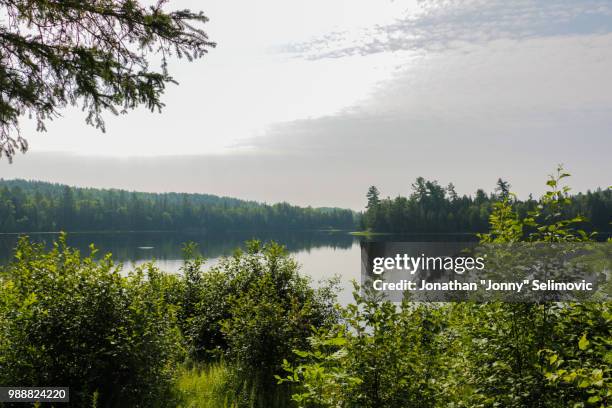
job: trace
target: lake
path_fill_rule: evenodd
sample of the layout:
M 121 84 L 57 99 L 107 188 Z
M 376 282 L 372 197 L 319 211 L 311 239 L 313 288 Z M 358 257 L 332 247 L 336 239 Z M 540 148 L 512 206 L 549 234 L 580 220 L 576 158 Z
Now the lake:
M 311 277 L 315 283 L 339 274 L 342 290 L 338 300 L 344 305 L 352 300 L 352 286 L 351 281 L 360 279 L 361 256 L 360 241 L 367 238 L 353 236 L 346 232 L 288 231 L 243 232 L 237 231 L 201 234 L 195 233 L 151 232 L 97 233 L 68 233 L 68 244 L 88 254 L 90 244 L 94 243 L 99 250 L 100 255 L 110 252 L 115 260 L 124 263 L 124 269 L 153 260 L 164 271 L 176 273 L 182 264 L 182 245 L 186 242 L 197 242 L 200 252 L 208 259 L 207 265 L 213 265 L 220 257 L 231 255 L 235 249 L 243 246 L 245 241 L 256 239 L 263 241 L 275 241 L 284 245 L 301 266 L 301 273 Z M 417 242 L 472 240 L 474 235 L 468 234 L 449 235 L 445 234 L 416 234 L 396 236 L 378 236 L 372 239 Z M 5 264 L 9 261 L 18 238 L 17 234 L 0 234 L 0 263 Z M 29 233 L 30 239 L 50 246 L 57 237 L 57 233 Z

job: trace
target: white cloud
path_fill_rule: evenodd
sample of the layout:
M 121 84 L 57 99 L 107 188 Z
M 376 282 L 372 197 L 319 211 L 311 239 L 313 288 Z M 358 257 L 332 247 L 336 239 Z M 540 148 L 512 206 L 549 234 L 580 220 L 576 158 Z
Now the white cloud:
M 452 0 L 448 1 L 422 0 L 417 3 L 417 7 L 408 9 L 391 23 L 385 24 L 374 24 L 342 31 L 329 32 L 315 39 L 299 43 L 287 43 L 281 49 L 285 52 L 310 59 L 342 57 L 348 55 L 361 55 L 402 50 L 436 50 L 452 48 L 454 44 L 463 42 L 478 43 L 502 39 L 518 39 L 608 32 L 612 31 L 612 6 L 606 0 L 590 0 L 571 2 L 560 0 L 530 0 L 508 1 L 502 0 L 482 1 L 478 0 L 466 1 Z

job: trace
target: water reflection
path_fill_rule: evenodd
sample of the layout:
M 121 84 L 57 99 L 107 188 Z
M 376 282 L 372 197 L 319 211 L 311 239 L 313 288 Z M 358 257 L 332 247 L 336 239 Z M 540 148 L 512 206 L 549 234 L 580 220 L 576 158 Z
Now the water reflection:
M 69 245 L 87 253 L 90 244 L 94 243 L 99 250 L 100 256 L 110 252 L 115 260 L 126 263 L 147 261 L 153 259 L 163 262 L 182 259 L 182 245 L 187 242 L 193 242 L 197 243 L 202 254 L 208 258 L 217 258 L 225 255 L 229 255 L 237 248 L 243 246 L 245 241 L 256 239 L 264 241 L 276 241 L 286 246 L 289 252 L 307 251 L 316 248 L 348 249 L 352 246 L 354 238 L 347 233 L 327 232 L 303 232 L 298 231 L 286 232 L 279 231 L 273 232 L 224 232 L 209 234 L 154 232 L 111 233 L 72 233 L 67 236 Z M 12 234 L 0 235 L 0 262 L 5 263 L 10 260 L 19 236 Z M 58 235 L 53 232 L 43 234 L 27 234 L 33 241 L 43 243 L 49 248 Z
M 355 237 L 345 232 L 289 231 L 262 231 L 258 232 L 223 232 L 203 234 L 191 233 L 147 232 L 119 233 L 68 233 L 68 244 L 88 254 L 90 244 L 94 243 L 99 250 L 98 256 L 102 256 L 108 252 L 112 253 L 115 260 L 123 263 L 126 270 L 135 265 L 154 260 L 161 270 L 168 272 L 178 272 L 182 264 L 182 247 L 185 242 L 196 242 L 201 252 L 208 260 L 206 267 L 213 265 L 222 256 L 231 255 L 235 249 L 243 246 L 245 241 L 256 239 L 263 241 L 275 241 L 284 245 L 300 265 L 301 273 L 312 278 L 314 284 L 337 275 L 340 279 L 340 289 L 338 299 L 342 305 L 352 301 L 352 280 L 359 281 L 361 276 L 361 241 L 389 241 L 414 242 L 469 241 L 474 240 L 473 234 L 424 234 L 402 235 L 383 235 L 371 237 Z M 0 235 L 0 263 L 5 264 L 12 258 L 18 235 Z M 55 233 L 28 234 L 33 241 L 43 243 L 49 248 L 59 235 Z

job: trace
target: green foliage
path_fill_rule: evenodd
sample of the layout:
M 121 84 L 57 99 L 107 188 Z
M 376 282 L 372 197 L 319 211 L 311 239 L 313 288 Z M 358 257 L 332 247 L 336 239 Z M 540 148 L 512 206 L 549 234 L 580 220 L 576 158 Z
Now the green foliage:
M 610 303 L 465 303 L 431 304 L 411 303 L 407 297 L 399 306 L 384 300 L 370 289 L 354 292 L 355 302 L 342 309 L 342 323 L 330 329 L 314 331 L 309 348 L 294 350 L 300 361 L 296 363 L 285 362 L 284 368 L 288 373 L 280 382 L 293 384 L 297 387 L 293 397 L 300 407 L 545 407 L 609 407 L 612 391 L 612 328 Z M 593 236 L 580 229 L 585 219 L 572 213 L 573 203 L 561 181 L 568 176 L 560 167 L 547 183 L 550 190 L 527 211 L 521 211 L 521 205 L 509 192 L 494 204 L 490 217 L 490 232 L 479 235 L 483 243 L 546 242 L 573 242 L 590 240 Z M 417 178 L 414 195 L 424 201 L 443 196 L 437 185 Z
M 452 350 L 453 345 L 446 333 L 447 309 L 423 304 L 412 304 L 406 299 L 399 308 L 391 302 L 382 300 L 373 289 L 364 288 L 365 293 L 360 293 L 360 287 L 355 283 L 354 302 L 341 310 L 343 323 L 330 330 L 317 330 L 310 339 L 311 350 L 294 350 L 303 362 L 294 366 L 286 361 L 283 368 L 290 374 L 283 378 L 277 377 L 280 383 L 288 382 L 301 385 L 293 398 L 300 407 L 431 407 L 446 406 L 452 394 L 443 379 L 453 370 L 453 366 L 443 352 Z
M 230 386 L 231 376 L 231 367 L 222 362 L 202 366 L 196 366 L 189 368 L 185 367 L 181 367 L 177 375 L 176 387 L 179 401 L 177 405 L 178 408 L 232 408 L 237 406 L 232 399 L 233 394 Z
M 308 279 L 298 274 L 298 266 L 294 259 L 288 257 L 284 249 L 273 243 L 262 246 L 256 241 L 250 243 L 246 253 L 239 253 L 225 264 L 221 263 L 220 268 L 226 272 L 233 270 L 238 272 L 235 277 L 240 287 L 229 296 L 230 318 L 222 322 L 222 330 L 228 342 L 228 354 L 232 361 L 236 361 L 245 374 L 271 380 L 274 373 L 278 371 L 282 358 L 292 358 L 292 349 L 303 347 L 311 327 L 323 327 L 334 319 L 333 303 L 335 298 L 334 289 L 313 290 Z
M 171 193 L 159 194 L 71 187 L 43 182 L 29 182 L 21 180 L 0 180 L 0 232 L 56 231 L 60 230 L 69 231 L 183 231 L 258 230 L 310 230 L 330 228 L 349 229 L 354 227 L 354 213 L 350 210 L 331 208 L 305 208 L 282 203 L 270 205 L 230 198 L 204 194 L 185 194 Z
M 348 363 L 348 352 L 345 347 L 347 341 L 344 330 L 340 329 L 335 333 L 317 329 L 309 339 L 310 349 L 305 351 L 294 350 L 296 356 L 308 362 L 294 367 L 287 360 L 283 360 L 283 369 L 290 374 L 283 378 L 277 374 L 276 377 L 280 384 L 286 383 L 301 384 L 300 392 L 293 394 L 291 399 L 301 406 L 311 405 L 318 406 L 331 406 L 335 407 L 342 406 L 349 389 L 354 389 L 363 381 L 356 377 L 351 377 L 345 368 Z
M 579 228 L 580 224 L 586 221 L 586 217 L 579 215 L 569 215 L 572 213 L 568 209 L 572 205 L 572 201 L 569 195 L 570 187 L 562 185 L 562 181 L 571 175 L 564 172 L 563 166 L 558 166 L 556 175 L 551 175 L 546 183 L 550 190 L 544 194 L 535 208 L 527 213 L 527 217 L 523 221 L 525 225 L 532 227 L 533 231 L 528 235 L 528 240 L 542 242 L 557 242 L 590 241 L 595 234 L 588 234 L 583 230 Z
M 119 114 L 143 105 L 152 110 L 159 110 L 164 106 L 160 99 L 167 83 L 175 82 L 166 70 L 166 58 L 172 54 L 190 59 L 202 57 L 214 45 L 199 26 L 208 20 L 202 13 L 188 10 L 166 11 L 164 0 L 148 7 L 135 0 L 43 1 L 20 0 L 16 1 L 0 0 L 0 14 L 4 17 L 0 26 L 0 86 L 3 96 L 0 100 L 0 156 L 5 155 L 11 160 L 17 149 L 27 151 L 27 142 L 19 133 L 19 117 L 29 114 L 37 120 L 38 130 L 45 130 L 45 122 L 58 116 L 61 109 L 67 106 L 80 104 L 87 114 L 86 122 L 104 130 L 103 111 Z M 149 58 L 151 54 L 160 54 L 163 59 L 158 70 L 151 70 Z
M 532 407 L 609 407 L 612 393 L 612 314 L 609 303 L 414 303 L 407 296 L 400 305 L 383 300 L 373 289 L 355 287 L 355 302 L 344 307 L 335 306 L 335 288 L 333 282 L 315 289 L 310 281 L 299 274 L 297 263 L 278 244 L 254 241 L 208 270 L 193 244 L 185 245 L 185 262 L 180 275 L 163 274 L 150 263 L 124 275 L 108 256 L 96 262 L 95 249 L 87 257 L 67 247 L 64 235 L 49 253 L 22 238 L 13 259 L 0 273 L 0 384 L 71 386 L 72 406 L 289 407 L 417 407 L 421 408 Z M 584 219 L 570 213 L 573 203 L 561 181 L 567 177 L 561 170 L 547 182 L 551 190 L 524 212 L 510 193 L 492 207 L 489 232 L 480 236 L 484 243 L 544 242 L 561 243 L 589 241 L 593 236 L 580 229 Z M 426 193 L 436 186 L 418 179 L 415 194 Z M 78 202 L 78 196 L 63 190 L 65 202 Z
M 606 406 L 611 402 L 612 394 L 612 312 L 610 303 L 597 304 L 591 303 L 556 306 L 555 313 L 559 314 L 558 323 L 553 329 L 554 342 L 551 342 L 550 348 L 540 350 L 544 362 L 543 371 L 547 381 L 559 394 L 561 399 L 571 407 Z
M 551 177 L 547 183 L 551 189 L 538 203 L 532 199 L 520 201 L 509 190 L 509 182 L 499 179 L 497 183 L 496 194 L 487 195 L 483 190 L 478 190 L 474 196 L 458 196 L 452 183 L 445 188 L 439 185 L 437 181 L 429 181 L 419 177 L 413 185 L 413 194 L 409 197 L 379 198 L 380 193 L 373 185 L 367 192 L 367 207 L 362 219 L 361 229 L 382 232 L 405 233 L 420 233 L 489 232 L 494 236 L 504 230 L 505 239 L 512 235 L 514 240 L 525 238 L 524 233 L 532 232 L 532 224 L 528 225 L 527 219 L 535 217 L 538 223 L 548 225 L 549 230 L 540 232 L 552 235 L 558 234 L 555 229 L 566 230 L 566 225 L 553 225 L 551 217 L 555 217 L 562 223 L 570 223 L 587 231 L 609 232 L 612 221 L 612 190 L 608 189 L 574 195 L 569 195 L 569 188 L 558 185 L 567 175 L 560 168 L 558 174 Z M 524 225 L 513 223 L 518 217 L 524 220 Z M 491 221 L 490 216 L 495 213 L 501 218 Z M 523 231 L 516 230 L 520 227 L 525 227 Z M 578 217 L 579 213 L 585 217 Z M 541 206 L 547 207 L 544 211 Z
M 381 232 L 406 233 L 461 232 L 472 232 L 485 231 L 487 226 L 487 218 L 490 212 L 491 203 L 496 199 L 487 195 L 480 189 L 475 198 L 465 196 L 459 197 L 452 182 L 446 189 L 439 185 L 437 181 L 429 181 L 419 176 L 412 186 L 413 194 L 409 197 L 398 196 L 394 198 L 379 198 L 380 193 L 375 186 L 370 187 L 366 196 L 368 201 L 367 207 L 362 219 L 363 229 Z
M 510 183 L 500 178 L 498 178 L 496 185 L 497 185 L 495 190 L 501 199 L 508 198 L 510 195 L 510 190 L 511 186 Z
M 598 406 L 609 399 L 611 381 L 609 372 L 604 372 L 602 363 L 609 350 L 611 336 L 609 323 L 604 316 L 609 316 L 609 303 L 585 304 L 568 303 L 510 304 L 492 303 L 468 307 L 463 313 L 470 313 L 463 320 L 462 329 L 466 347 L 465 352 L 469 363 L 474 392 L 470 399 L 473 404 L 487 406 L 494 404 L 511 407 L 536 406 Z M 536 205 L 522 217 L 518 215 L 515 202 L 506 199 L 496 204 L 490 218 L 491 232 L 479 236 L 484 243 L 511 243 L 521 241 L 544 242 L 566 242 L 587 241 L 594 237 L 579 228 L 585 221 L 584 217 L 573 215 L 571 210 L 572 202 L 569 195 L 569 187 L 560 184 L 569 176 L 560 165 L 555 175 L 550 176 L 546 184 L 549 188 Z M 586 332 L 595 332 L 603 344 L 596 352 L 576 364 L 574 350 L 587 348 Z M 586 371 L 596 379 L 593 383 L 585 379 L 584 365 L 587 361 L 593 368 Z M 587 388 L 587 384 L 594 384 L 598 389 L 590 389 L 588 394 L 579 387 Z M 583 383 L 577 382 L 576 378 L 584 379 Z
M 335 303 L 335 280 L 313 290 L 310 280 L 298 274 L 298 265 L 286 252 L 284 248 L 275 243 L 261 244 L 258 240 L 247 243 L 246 250 L 237 250 L 233 256 L 222 259 L 218 264 L 206 271 L 202 270 L 203 258 L 193 255 L 193 246 L 187 246 L 188 257 L 182 270 L 183 295 L 180 301 L 179 321 L 191 359 L 197 361 L 213 361 L 222 356 L 233 368 L 231 382 L 238 406 L 262 405 L 261 396 L 275 393 L 273 375 L 280 370 L 283 359 L 293 360 L 292 349 L 306 347 L 311 327 L 327 327 L 336 322 Z
M 283 359 L 293 360 L 292 349 L 306 347 L 311 327 L 329 327 L 338 321 L 335 309 L 335 279 L 315 290 L 309 280 L 298 273 L 298 265 L 280 245 L 254 241 L 208 270 L 203 270 L 204 261 L 194 244 L 185 244 L 185 262 L 180 275 L 163 274 L 152 264 L 146 264 L 128 273 L 113 264 L 110 254 L 96 262 L 94 247 L 87 257 L 66 245 L 66 238 L 63 234 L 50 252 L 45 252 L 43 246 L 21 239 L 15 253 L 15 260 L 3 269 L 0 282 L 0 384 L 17 384 L 23 386 L 65 385 L 71 387 L 71 405 L 76 406 L 164 406 L 201 401 L 216 405 L 221 397 L 227 406 L 268 407 L 274 400 L 278 406 L 285 406 L 288 396 L 286 387 L 275 387 L 273 373 L 280 371 Z M 194 365 L 207 364 L 200 370 L 176 375 L 176 369 L 186 355 Z M 196 395 L 194 388 L 201 382 L 215 379 L 213 383 Z
M 229 316 L 228 297 L 234 288 L 229 284 L 230 280 L 227 276 L 211 271 L 204 273 L 202 267 L 205 261 L 197 252 L 196 244 L 190 243 L 184 246 L 185 263 L 181 269 L 182 275 L 182 290 L 181 297 L 178 302 L 179 306 L 179 323 L 187 345 L 190 357 L 196 361 L 202 361 L 218 355 L 228 347 L 221 331 L 221 321 Z
M 524 233 L 523 234 L 524 225 L 520 220 L 510 200 L 510 196 L 502 198 L 502 200 L 493 204 L 493 209 L 489 218 L 490 232 L 478 235 L 482 243 L 512 243 L 519 242 L 523 239 Z
M 3 269 L 0 279 L 0 384 L 28 386 L 70 386 L 71 406 L 89 406 L 95 393 L 99 406 L 164 406 L 172 383 L 173 365 L 181 353 L 180 334 L 175 325 L 175 309 L 165 301 L 166 290 L 173 279 L 164 276 L 152 265 L 146 265 L 123 277 L 108 255 L 98 262 L 93 259 L 94 250 L 86 257 L 66 246 L 63 235 L 51 251 L 45 252 L 42 247 L 22 238 L 15 252 L 15 260 Z

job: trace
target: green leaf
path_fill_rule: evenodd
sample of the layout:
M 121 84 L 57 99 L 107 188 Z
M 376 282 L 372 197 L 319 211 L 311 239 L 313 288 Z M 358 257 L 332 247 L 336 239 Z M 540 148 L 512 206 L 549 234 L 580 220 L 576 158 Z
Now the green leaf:
M 587 339 L 586 334 L 585 332 L 579 341 L 578 345 L 580 350 L 586 350 L 590 343 Z
M 600 397 L 595 395 L 590 397 L 589 397 L 587 401 L 589 403 L 595 403 L 599 401 L 600 401 Z

